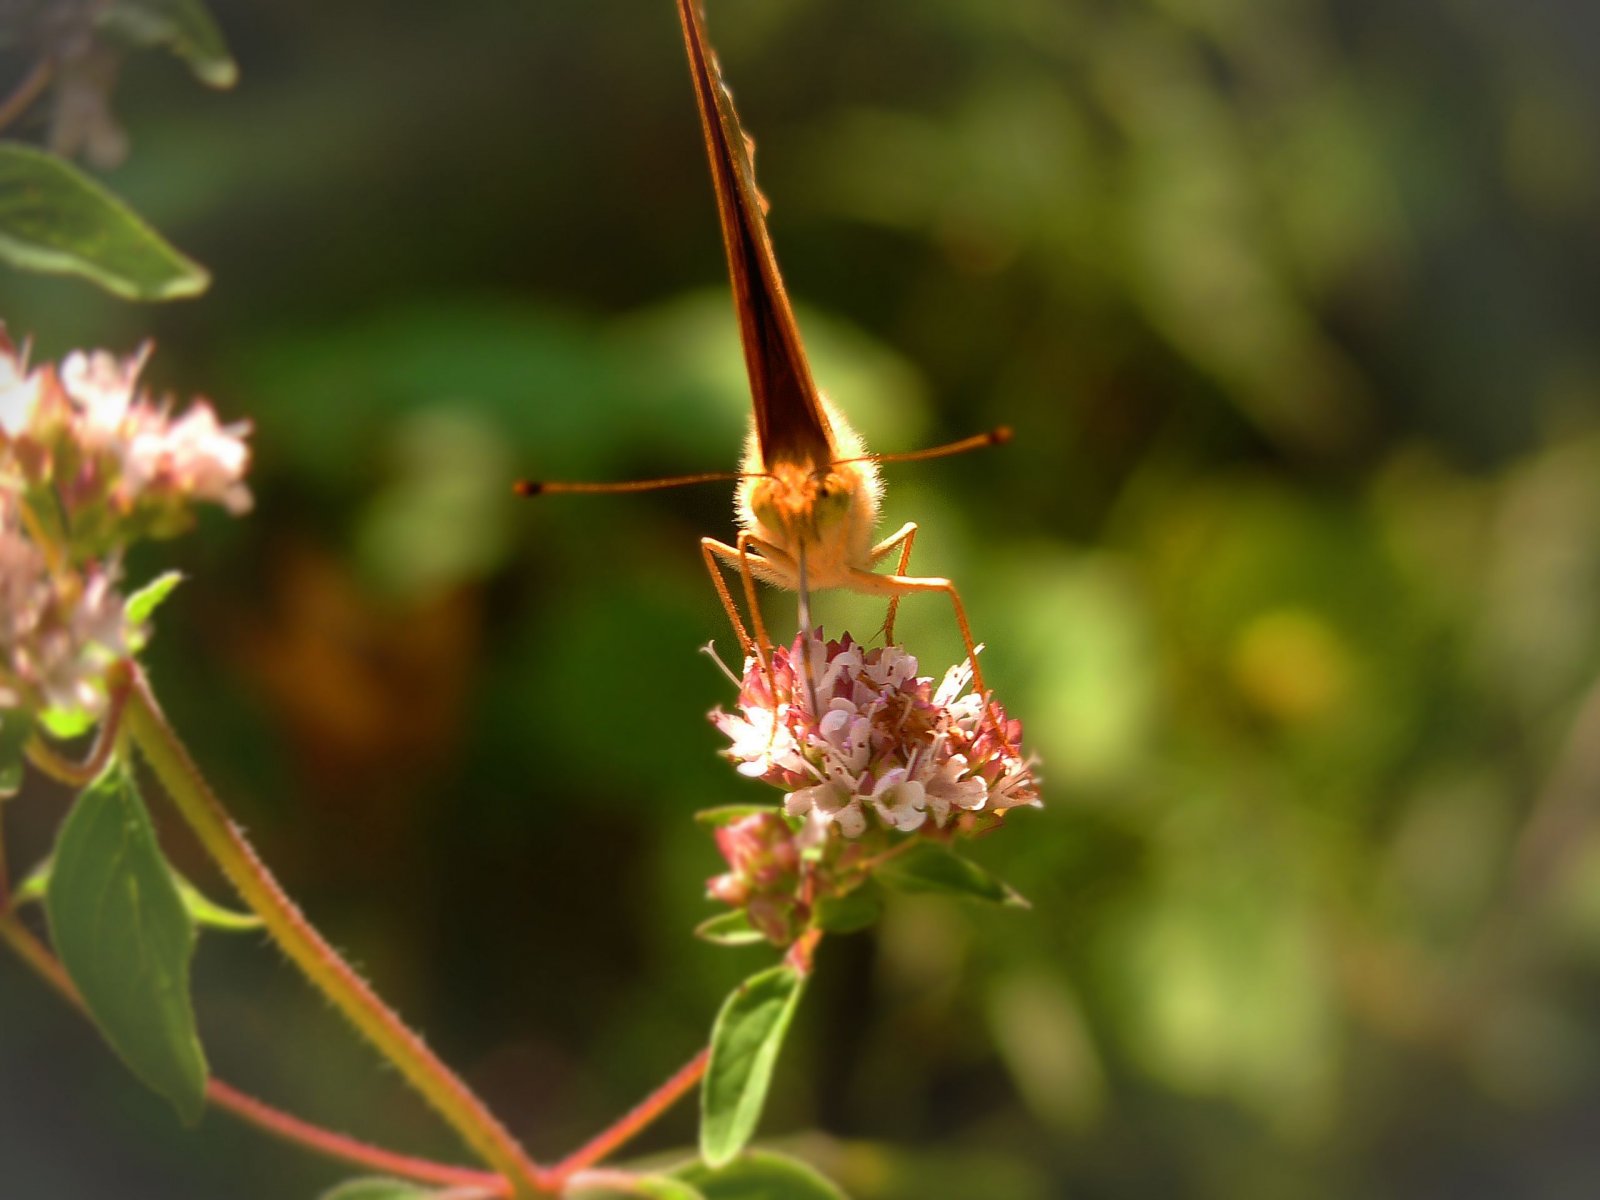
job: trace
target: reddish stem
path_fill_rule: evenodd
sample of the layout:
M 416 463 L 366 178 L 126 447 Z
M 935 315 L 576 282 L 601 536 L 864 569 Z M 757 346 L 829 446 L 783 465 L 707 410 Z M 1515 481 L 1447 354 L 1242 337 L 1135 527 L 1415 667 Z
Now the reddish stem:
M 73 763 L 61 757 L 35 733 L 26 746 L 27 756 L 38 768 L 59 781 L 73 787 L 82 787 L 94 781 L 104 769 L 116 747 L 122 719 L 129 695 L 129 686 L 122 672 L 113 672 L 107 712 L 101 721 L 95 743 L 88 757 L 80 763 Z
M 217 1079 L 211 1079 L 207 1087 L 208 1099 L 237 1117 L 285 1140 L 296 1143 L 329 1157 L 389 1174 L 425 1183 L 478 1189 L 499 1196 L 510 1196 L 510 1188 L 506 1181 L 495 1174 L 440 1163 L 387 1150 L 315 1125 L 266 1104 Z
M 131 687 L 126 716 L 127 732 L 201 842 L 280 947 L 304 974 L 428 1101 L 496 1173 L 510 1182 L 512 1194 L 526 1200 L 547 1191 L 539 1183 L 540 1170 L 519 1144 L 473 1092 L 379 996 L 327 942 L 282 889 L 213 792 L 162 713 L 138 664 L 128 663 Z
M 709 1049 L 702 1049 L 697 1055 L 655 1091 L 611 1126 L 575 1152 L 540 1174 L 540 1184 L 558 1191 L 569 1177 L 605 1159 L 659 1117 L 697 1083 L 703 1076 L 709 1056 Z
M 283 1139 L 343 1161 L 425 1183 L 473 1188 L 503 1196 L 511 1194 L 508 1182 L 496 1175 L 392 1152 L 317 1126 L 266 1104 L 213 1077 L 207 1082 L 207 1099 L 241 1119 Z M 85 1011 L 81 997 L 62 964 L 41 941 L 13 916 L 0 917 L 0 937 L 50 986 L 81 1012 Z

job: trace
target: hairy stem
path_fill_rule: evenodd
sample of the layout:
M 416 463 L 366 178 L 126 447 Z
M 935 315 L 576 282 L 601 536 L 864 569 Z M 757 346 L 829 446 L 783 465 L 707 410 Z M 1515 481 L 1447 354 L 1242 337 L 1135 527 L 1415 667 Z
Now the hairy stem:
M 507 1181 L 516 1200 L 549 1194 L 536 1165 L 480 1100 L 376 994 L 310 924 L 254 852 L 213 793 L 163 715 L 140 668 L 129 663 L 130 697 L 124 719 L 125 729 L 203 845 L 251 909 L 261 917 L 268 932 L 303 973 L 412 1084 L 488 1166 Z
M 500 1176 L 391 1152 L 315 1125 L 261 1102 L 214 1077 L 207 1082 L 207 1100 L 227 1112 L 276 1136 L 341 1161 L 429 1184 L 469 1187 L 508 1195 L 508 1186 Z M 71 1005 L 83 1012 L 83 1002 L 65 969 L 44 944 L 13 915 L 0 915 L 0 939 Z

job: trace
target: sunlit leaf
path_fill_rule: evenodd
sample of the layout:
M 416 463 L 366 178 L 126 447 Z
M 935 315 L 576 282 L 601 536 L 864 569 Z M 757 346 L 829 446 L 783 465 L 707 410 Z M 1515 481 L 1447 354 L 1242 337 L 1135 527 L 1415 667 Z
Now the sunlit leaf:
M 86 710 L 81 708 L 50 708 L 37 713 L 37 721 L 52 737 L 61 740 L 67 740 L 81 736 L 96 725 L 96 718 Z
M 0 142 L 0 259 L 29 271 L 81 275 L 117 295 L 136 300 L 163 300 L 197 295 L 209 285 L 209 276 L 203 268 L 177 251 L 119 199 L 72 165 L 49 154 L 16 142 Z
M 691 1184 L 667 1175 L 654 1174 L 635 1176 L 628 1180 L 610 1179 L 603 1186 L 571 1188 L 563 1194 L 573 1200 L 658 1200 L 705 1200 L 703 1193 Z
M 903 892 L 951 894 L 1016 907 L 1028 907 L 1027 901 L 1010 887 L 970 861 L 941 846 L 931 843 L 923 843 L 885 863 L 877 869 L 876 876 L 885 883 Z
M 766 941 L 765 936 L 750 925 L 747 915 L 743 910 L 736 910 L 714 916 L 700 923 L 694 930 L 694 936 L 718 945 L 737 946 L 754 944 Z
M 53 867 L 53 858 L 46 858 L 40 862 L 13 888 L 11 897 L 14 907 L 45 900 Z
M 369 1177 L 346 1181 L 321 1194 L 319 1200 L 435 1200 L 439 1195 L 438 1189 L 414 1182 L 384 1177 Z
M 117 1054 L 148 1085 L 170 1100 L 186 1123 L 196 1121 L 203 1110 L 207 1068 L 197 1034 L 189 991 L 189 970 L 196 933 L 128 769 L 115 762 L 79 798 L 60 831 L 46 895 L 51 937 L 91 1016 Z
M 136 632 L 130 637 L 130 649 L 136 654 L 148 643 L 148 631 L 137 629 L 149 622 L 157 609 L 183 579 L 181 572 L 169 571 L 157 577 L 128 597 L 125 606 L 126 619 L 130 625 L 136 627 Z
M 99 13 L 99 25 L 107 32 L 138 46 L 163 46 L 186 62 L 199 80 L 212 87 L 225 89 L 234 86 L 238 77 L 237 66 L 214 19 L 201 0 L 117 0 Z
M 845 1193 L 807 1164 L 791 1157 L 769 1152 L 749 1152 L 720 1167 L 694 1164 L 679 1170 L 679 1177 L 694 1185 L 707 1200 L 845 1200 Z
M 227 908 L 212 901 L 180 874 L 173 870 L 173 879 L 186 910 L 197 925 L 229 932 L 244 932 L 259 929 L 263 924 L 262 918 L 252 913 L 242 912 Z
M 803 977 L 795 968 L 781 964 L 750 977 L 729 995 L 717 1017 L 712 1031 L 710 1057 L 701 1093 L 700 1153 L 705 1161 L 715 1167 L 727 1163 L 745 1146 L 759 1120 L 779 1052 L 803 990 Z

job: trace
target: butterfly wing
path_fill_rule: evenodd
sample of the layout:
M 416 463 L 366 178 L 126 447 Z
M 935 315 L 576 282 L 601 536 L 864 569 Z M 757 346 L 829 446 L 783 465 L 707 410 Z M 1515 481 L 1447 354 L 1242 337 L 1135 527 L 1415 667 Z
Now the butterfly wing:
M 765 468 L 781 463 L 799 463 L 812 469 L 825 468 L 836 458 L 832 433 L 819 399 L 765 223 L 765 205 L 756 186 L 749 139 L 744 134 L 714 54 L 707 41 L 699 0 L 677 0 L 714 185 L 754 407 L 756 432 Z

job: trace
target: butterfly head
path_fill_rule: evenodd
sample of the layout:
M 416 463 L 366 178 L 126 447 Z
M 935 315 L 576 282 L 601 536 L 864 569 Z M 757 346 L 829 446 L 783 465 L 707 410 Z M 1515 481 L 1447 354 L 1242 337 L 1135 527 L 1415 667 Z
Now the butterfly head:
M 860 440 L 825 400 L 834 443 L 825 459 L 802 456 L 765 461 L 754 430 L 746 448 L 745 475 L 737 496 L 740 524 L 752 535 L 798 560 L 804 547 L 806 560 L 825 577 L 835 568 L 866 566 L 878 515 L 882 486 L 876 463 L 866 455 Z

